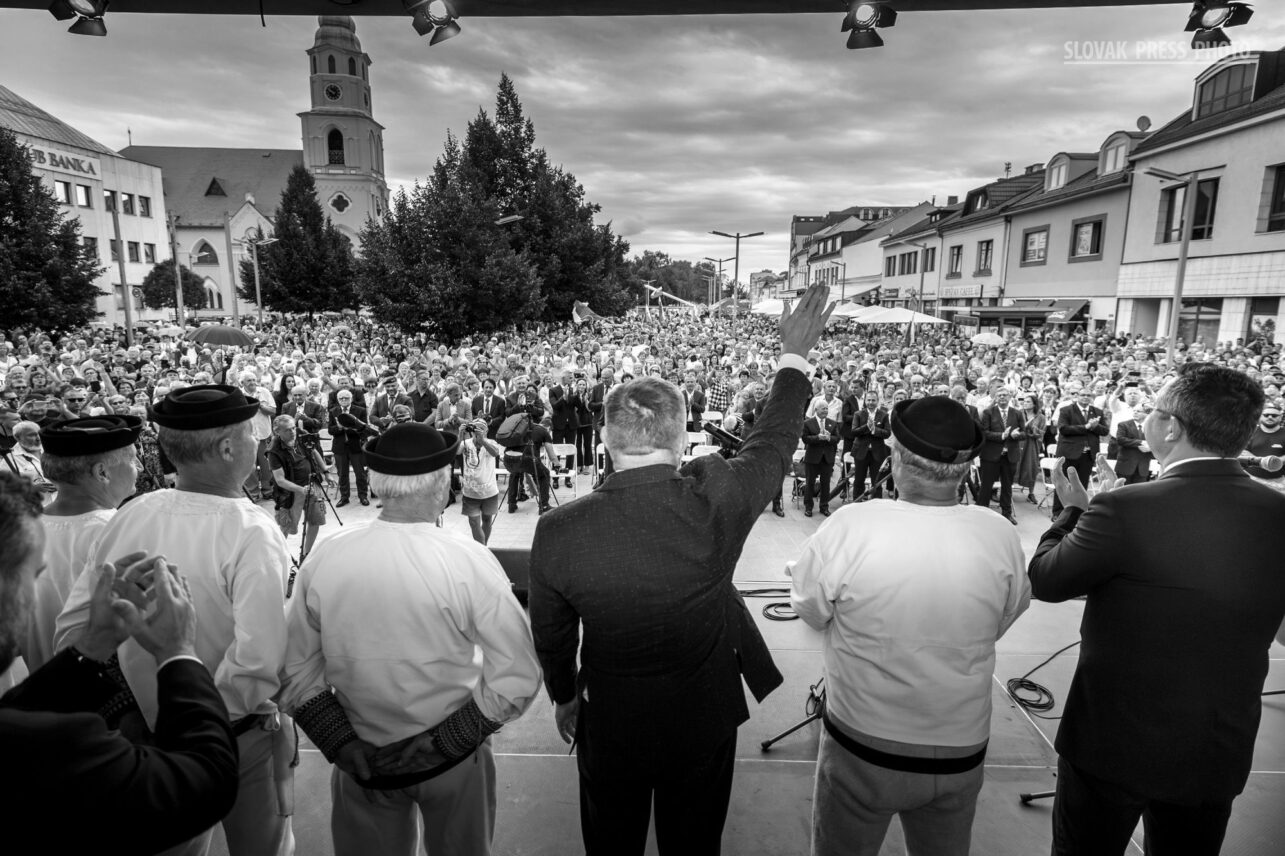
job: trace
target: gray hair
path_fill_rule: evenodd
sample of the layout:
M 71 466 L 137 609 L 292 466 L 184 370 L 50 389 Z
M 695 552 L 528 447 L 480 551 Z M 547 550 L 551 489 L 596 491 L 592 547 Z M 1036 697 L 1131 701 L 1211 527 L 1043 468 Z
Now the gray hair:
M 971 462 L 947 463 L 930 460 L 907 449 L 894 436 L 887 439 L 891 450 L 893 465 L 902 467 L 905 475 L 923 482 L 958 484 L 971 468 Z
M 613 454 L 644 454 L 658 450 L 682 450 L 686 442 L 686 422 L 682 396 L 673 384 L 660 378 L 644 377 L 612 388 L 604 407 L 604 442 Z
M 188 431 L 158 425 L 158 439 L 163 450 L 175 466 L 194 465 L 202 463 L 217 453 L 218 447 L 224 440 L 234 437 L 238 432 L 250 430 L 250 422 L 246 421 L 226 426 Z
M 274 431 L 284 425 L 288 422 L 293 424 L 295 422 L 295 418 L 289 414 L 280 414 L 273 419 L 272 424 L 272 428 Z
M 450 469 L 445 466 L 431 472 L 408 476 L 384 474 L 370 470 L 369 475 L 370 489 L 381 498 L 394 499 L 416 495 L 442 493 L 444 499 L 444 490 L 449 483 Z
M 135 458 L 135 448 L 131 445 L 126 447 L 95 455 L 67 456 L 52 455 L 46 450 L 41 457 L 41 464 L 45 477 L 50 481 L 66 485 L 77 484 L 88 478 L 94 465 L 101 463 L 108 469 L 123 465 Z

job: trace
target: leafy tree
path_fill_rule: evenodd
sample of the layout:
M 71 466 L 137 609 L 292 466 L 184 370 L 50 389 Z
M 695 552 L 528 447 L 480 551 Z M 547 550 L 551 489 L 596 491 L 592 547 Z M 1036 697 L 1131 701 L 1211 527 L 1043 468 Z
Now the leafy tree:
M 264 307 L 273 311 L 313 314 L 320 311 L 334 311 L 357 307 L 357 295 L 353 283 L 354 261 L 351 243 L 325 216 L 316 195 L 315 180 L 306 168 L 297 165 L 290 175 L 274 217 L 274 243 L 260 245 L 258 249 L 260 288 Z M 241 262 L 241 284 L 238 291 L 242 298 L 252 303 L 257 302 L 253 258 L 246 258 Z
M 501 76 L 494 121 L 481 109 L 461 140 L 450 134 L 429 178 L 408 193 L 399 194 L 382 222 L 371 222 L 363 234 L 363 257 L 358 263 L 358 289 L 378 319 L 410 330 L 425 326 L 450 339 L 532 321 L 569 320 L 574 302 L 583 301 L 600 314 L 615 315 L 637 301 L 626 289 L 625 255 L 629 245 L 611 232 L 610 225 L 594 225 L 593 218 L 600 208 L 584 199 L 584 191 L 571 173 L 549 164 L 545 151 L 535 148 L 534 124 L 525 117 L 510 78 Z M 498 226 L 496 219 L 517 214 L 522 219 Z
M 668 294 L 695 303 L 708 303 L 709 289 L 709 279 L 717 277 L 717 270 L 704 261 L 696 263 L 684 260 L 672 260 L 666 253 L 647 250 L 642 255 L 630 259 L 625 265 L 625 284 L 630 294 L 636 294 L 641 302 L 647 302 L 643 292 L 643 283 L 650 280 L 653 288 L 660 288 Z M 650 303 L 656 306 L 657 298 L 653 295 Z
M 93 282 L 104 271 L 94 250 L 82 245 L 79 219 L 64 217 L 56 200 L 32 169 L 29 151 L 10 130 L 0 127 L 0 300 L 7 326 L 37 328 L 60 334 L 82 326 L 100 315 L 96 308 L 97 298 L 104 293 Z
M 142 299 L 145 306 L 152 309 L 175 308 L 175 289 L 173 260 L 156 263 L 146 276 L 141 286 Z M 208 301 L 203 279 L 185 266 L 180 265 L 180 272 L 185 310 L 206 308 Z

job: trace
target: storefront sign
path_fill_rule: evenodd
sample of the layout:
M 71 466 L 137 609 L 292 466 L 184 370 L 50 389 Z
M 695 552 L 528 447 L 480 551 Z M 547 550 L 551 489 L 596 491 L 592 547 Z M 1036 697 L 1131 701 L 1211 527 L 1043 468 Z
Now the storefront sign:
M 898 299 L 899 295 L 899 288 L 883 288 L 880 295 L 881 299 Z
M 941 299 L 978 298 L 982 297 L 982 287 L 979 283 L 975 285 L 966 285 L 942 286 L 940 295 Z
M 38 145 L 29 145 L 30 156 L 34 166 L 87 177 L 99 178 L 101 174 L 101 165 L 99 159 L 73 155 L 49 149 Z

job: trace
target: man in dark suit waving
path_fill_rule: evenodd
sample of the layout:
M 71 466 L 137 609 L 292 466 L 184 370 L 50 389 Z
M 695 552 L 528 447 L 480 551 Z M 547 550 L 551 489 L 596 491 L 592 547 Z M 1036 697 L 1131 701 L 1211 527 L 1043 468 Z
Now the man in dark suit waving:
M 988 508 L 996 479 L 1001 483 L 999 501 L 1001 514 L 1016 526 L 1017 521 L 1013 514 L 1012 499 L 1012 486 L 1018 460 L 1025 422 L 1021 412 L 1009 406 L 1010 392 L 1006 387 L 998 387 L 994 393 L 992 405 L 981 413 L 980 421 L 985 438 L 980 453 L 980 486 L 977 504 Z
M 1093 394 L 1087 385 L 1077 392 L 1076 400 L 1062 408 L 1058 415 L 1058 439 L 1056 449 L 1057 456 L 1063 460 L 1061 466 L 1063 473 L 1069 467 L 1076 471 L 1081 484 L 1088 486 L 1093 466 L 1100 449 L 1100 439 L 1109 433 L 1108 419 L 1099 408 L 1092 406 Z M 1055 494 L 1053 506 L 1054 516 L 1061 512 L 1063 504 L 1060 496 Z
M 1080 479 L 1058 468 L 1053 480 L 1067 507 L 1043 538 L 1028 568 L 1035 598 L 1055 602 L 1088 595 L 1081 628 L 1082 646 L 1055 745 L 1061 757 L 1053 819 L 1054 854 L 1123 854 L 1141 815 L 1149 853 L 1218 854 L 1234 800 L 1248 780 L 1260 715 L 1260 696 L 1268 669 L 1268 649 L 1285 616 L 1285 577 L 1279 564 L 1285 552 L 1285 496 L 1248 478 L 1236 459 L 1251 434 L 1265 395 L 1246 374 L 1216 365 L 1192 363 L 1163 388 L 1142 430 L 1163 471 L 1158 481 L 1101 492 L 1090 502 Z
M 196 618 L 183 582 L 159 559 L 133 554 L 105 567 L 91 601 L 89 622 L 84 635 L 0 699 L 0 750 L 6 762 L 0 797 L 6 816 L 20 821 L 33 835 L 46 837 L 58 852 L 110 852 L 150 854 L 185 841 L 220 821 L 233 808 L 238 782 L 237 750 L 227 711 L 208 671 L 195 655 Z M 39 522 L 40 496 L 25 479 L 0 471 L 0 538 L 6 546 L 0 558 L 0 675 L 14 662 L 17 640 L 25 638 L 36 575 L 44 563 L 44 532 Z M 154 746 L 135 745 L 95 713 L 120 690 L 107 665 L 119 645 L 132 635 L 157 660 L 157 716 Z M 140 586 L 144 573 L 152 575 L 150 606 Z M 10 836 L 11 852 L 31 849 Z
M 801 439 L 804 445 L 805 484 L 804 489 L 804 514 L 811 518 L 818 477 L 820 482 L 820 511 L 823 516 L 830 516 L 829 501 L 831 480 L 838 446 L 840 423 L 829 418 L 829 404 L 822 399 L 816 402 L 813 408 L 813 416 L 804 421 Z
M 684 403 L 678 388 L 658 378 L 644 378 L 612 389 L 605 403 L 605 441 L 617 468 L 596 491 L 541 517 L 532 547 L 530 605 L 533 634 L 563 740 L 577 741 L 582 831 L 588 856 L 639 856 L 644 852 L 654 795 L 659 853 L 718 854 L 729 801 L 738 725 L 749 719 L 740 677 L 760 701 L 783 680 L 731 579 L 750 528 L 781 485 L 800 437 L 801 415 L 810 394 L 806 357 L 828 319 L 827 289 L 814 286 L 780 322 L 783 355 L 768 404 L 734 459 L 708 454 L 679 467 L 686 442 Z M 582 623 L 585 643 L 576 669 Z
M 340 390 L 337 396 L 337 404 L 330 412 L 330 431 L 332 438 L 332 452 L 337 473 L 340 498 L 335 507 L 341 507 L 350 503 L 349 465 L 355 474 L 358 497 L 361 505 L 369 505 L 368 490 L 368 479 L 363 446 L 368 435 L 379 433 L 366 420 L 366 409 L 354 404 L 353 394 L 348 390 Z

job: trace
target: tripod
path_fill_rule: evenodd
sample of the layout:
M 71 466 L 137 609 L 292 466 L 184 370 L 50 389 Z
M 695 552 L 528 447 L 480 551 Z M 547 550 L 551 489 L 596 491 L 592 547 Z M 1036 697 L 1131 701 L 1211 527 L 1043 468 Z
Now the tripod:
M 819 720 L 824 716 L 826 703 L 826 694 L 823 677 L 817 683 L 809 687 L 809 695 L 805 702 L 805 709 L 806 717 L 770 739 L 760 742 L 761 751 L 766 752 L 776 743 L 813 722 Z
M 891 478 L 892 474 L 890 458 L 887 458 L 880 466 L 877 477 L 868 489 L 851 502 L 855 503 L 867 499 L 882 486 L 884 482 Z M 851 471 L 840 480 L 838 485 L 831 492 L 828 500 L 832 501 L 848 488 L 852 475 Z

